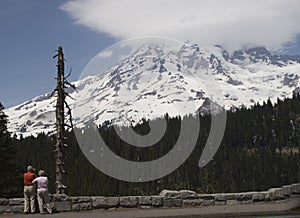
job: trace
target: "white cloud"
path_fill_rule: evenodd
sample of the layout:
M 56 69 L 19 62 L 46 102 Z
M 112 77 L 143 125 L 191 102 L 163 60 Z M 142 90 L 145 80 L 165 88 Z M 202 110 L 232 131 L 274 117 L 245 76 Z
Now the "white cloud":
M 108 58 L 112 56 L 113 52 L 112 50 L 106 50 L 104 51 L 103 51 L 97 55 L 101 58 Z
M 118 39 L 126 39 L 132 37 L 151 35 L 168 37 L 183 41 L 189 40 L 201 44 L 218 44 L 223 46 L 228 49 L 234 49 L 246 46 L 252 46 L 263 45 L 271 49 L 280 49 L 287 43 L 293 42 L 300 31 L 300 15 L 299 11 L 300 5 L 300 1 L 296 0 L 184 0 L 123 0 L 119 1 L 113 0 L 73 0 L 64 4 L 61 8 L 74 18 L 77 23 L 98 32 L 105 33 Z

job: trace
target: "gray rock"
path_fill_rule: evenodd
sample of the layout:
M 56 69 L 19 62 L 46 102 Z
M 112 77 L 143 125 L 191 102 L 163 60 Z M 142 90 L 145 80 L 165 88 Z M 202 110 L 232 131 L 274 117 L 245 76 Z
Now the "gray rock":
M 272 188 L 267 191 L 261 192 L 228 193 L 210 194 L 198 194 L 192 191 L 186 190 L 177 191 L 163 190 L 159 196 L 135 196 L 113 197 L 92 197 L 86 196 L 70 197 L 66 195 L 51 195 L 52 204 L 54 204 L 54 208 L 58 211 L 82 211 L 96 209 L 115 209 L 119 207 L 125 207 L 130 208 L 137 207 L 141 208 L 162 207 L 170 208 L 168 207 L 197 206 L 223 205 L 226 204 L 230 205 L 245 204 L 263 204 L 268 201 L 272 200 L 273 202 L 280 203 L 287 202 L 287 198 L 298 197 L 300 193 L 300 184 L 296 184 L 288 185 L 281 188 Z M 8 199 L 4 198 L 0 198 L 0 213 L 22 213 L 24 208 L 24 198 L 14 198 Z
M 72 210 L 75 211 L 83 211 L 90 210 L 92 209 L 92 205 L 91 202 L 87 203 L 88 202 L 81 202 L 83 203 L 78 203 L 72 204 Z
M 226 202 L 226 196 L 223 194 L 217 194 L 214 198 L 214 200 L 219 202 L 223 201 Z
M 183 200 L 183 206 L 198 206 L 202 205 L 204 200 L 202 199 L 185 199 L 187 200 Z
M 295 194 L 300 194 L 300 183 L 295 183 L 297 184 L 293 184 L 291 185 L 292 189 L 292 193 Z
M 299 76 L 295 74 L 285 74 L 285 75 L 282 82 L 283 85 L 291 87 L 296 86 L 299 80 Z
M 227 83 L 228 83 L 235 86 L 239 85 L 243 85 L 243 82 L 239 81 L 240 80 L 235 80 L 230 77 L 229 77 L 227 81 Z
M 79 203 L 90 203 L 92 200 L 92 198 L 87 196 L 85 197 L 71 197 L 72 203 L 72 204 Z
M 181 207 L 183 204 L 183 200 L 181 199 L 169 198 L 167 199 L 163 199 L 163 207 Z
M 254 202 L 267 201 L 269 198 L 269 193 L 267 192 L 255 192 L 257 193 L 253 193 L 252 197 L 252 201 Z
M 0 205 L 0 213 L 10 213 L 11 212 L 10 207 L 9 205 Z
M 204 206 L 210 206 L 215 204 L 215 202 L 216 201 L 212 200 L 205 199 L 202 204 Z
M 138 205 L 139 200 L 137 196 L 127 196 L 123 197 L 120 197 L 120 206 L 123 207 L 129 207 L 127 208 L 137 207 Z
M 9 202 L 9 200 L 5 198 L 0 198 L 0 205 L 7 205 Z
M 54 208 L 58 211 L 71 211 L 72 207 L 71 205 L 71 201 L 64 201 L 58 202 L 60 201 L 55 201 L 54 204 Z
M 287 189 L 286 192 L 288 192 L 288 196 L 289 196 L 293 194 L 295 190 L 295 186 L 291 185 L 286 185 L 288 186 L 283 186 L 283 188 Z
M 160 192 L 159 196 L 163 197 L 164 198 L 181 198 L 181 193 L 178 191 L 166 190 L 164 190 Z
M 283 186 L 283 191 L 284 195 L 288 197 L 293 193 L 292 188 L 289 184 L 288 186 Z
M 163 201 L 163 197 L 157 196 L 152 196 L 152 206 L 156 207 L 160 207 L 163 206 L 162 199 Z
M 296 87 L 293 91 L 294 96 L 295 95 L 300 94 L 300 87 Z
M 214 205 L 225 205 L 226 203 L 226 201 L 216 201 L 215 200 Z
M 268 190 L 269 195 L 271 200 L 282 200 L 286 198 L 286 196 L 284 194 L 284 189 L 282 188 L 272 188 Z
M 243 193 L 237 193 L 236 195 L 236 199 L 240 201 L 245 201 L 252 200 L 253 194 L 256 192 L 245 192 Z
M 138 199 L 139 204 L 138 202 L 138 204 L 141 206 L 152 206 L 152 196 L 139 196 Z
M 10 198 L 9 201 L 9 205 L 20 205 L 24 204 L 24 198 Z
M 182 190 L 178 192 L 181 194 L 181 199 L 197 199 L 198 197 L 197 193 L 193 191 L 187 190 Z
M 71 199 L 71 197 L 70 197 L 65 194 L 53 194 L 49 196 L 51 197 L 50 198 L 52 202 L 59 202 L 70 201 Z
M 222 193 L 220 194 L 216 194 L 219 195 L 223 195 L 224 196 L 226 200 L 230 200 L 237 199 L 240 193 Z
M 198 198 L 200 198 L 206 200 L 213 200 L 215 197 L 216 196 L 219 194 L 198 194 Z
M 24 205 L 11 205 L 10 208 L 10 212 L 13 213 L 22 213 L 24 210 Z
M 118 207 L 119 203 L 119 198 L 117 197 L 92 197 L 92 205 L 94 209 L 109 208 L 111 208 Z

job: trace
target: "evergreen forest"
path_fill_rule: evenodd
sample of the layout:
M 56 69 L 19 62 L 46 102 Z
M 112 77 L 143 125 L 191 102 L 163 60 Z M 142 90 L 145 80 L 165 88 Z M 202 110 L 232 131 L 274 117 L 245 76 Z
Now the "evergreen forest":
M 262 104 L 256 104 L 250 108 L 244 107 L 227 112 L 227 121 L 226 128 L 221 145 L 213 159 L 203 168 L 198 168 L 198 162 L 207 139 L 210 129 L 212 115 L 207 114 L 200 117 L 200 130 L 197 143 L 191 155 L 177 170 L 162 178 L 150 182 L 136 183 L 120 181 L 110 177 L 99 171 L 86 159 L 79 146 L 73 131 L 67 132 L 67 142 L 68 146 L 64 147 L 65 159 L 67 194 L 71 196 L 114 196 L 137 195 L 156 195 L 164 189 L 177 190 L 187 189 L 202 193 L 258 191 L 293 183 L 300 181 L 300 98 L 299 94 L 290 99 L 278 100 L 273 105 L 270 100 Z M 3 112 L 4 106 L 0 106 L 0 166 L 1 170 L 0 187 L 0 197 L 23 197 L 23 174 L 29 164 L 34 166 L 37 170 L 44 169 L 48 175 L 50 193 L 55 193 L 55 169 L 54 146 L 56 142 L 55 135 L 47 135 L 42 133 L 37 136 L 25 137 L 19 137 L 7 131 L 7 125 L 9 118 Z M 131 146 L 120 139 L 113 127 L 108 125 L 99 127 L 99 133 L 114 153 L 129 160 L 138 161 L 147 161 L 157 159 L 170 151 L 176 142 L 180 131 L 180 124 L 183 119 L 194 119 L 190 116 L 184 117 L 170 117 L 166 114 L 163 119 L 167 119 L 167 129 L 162 139 L 153 146 L 144 148 Z M 149 122 L 145 120 L 142 124 L 135 126 L 134 131 L 144 136 L 150 131 Z

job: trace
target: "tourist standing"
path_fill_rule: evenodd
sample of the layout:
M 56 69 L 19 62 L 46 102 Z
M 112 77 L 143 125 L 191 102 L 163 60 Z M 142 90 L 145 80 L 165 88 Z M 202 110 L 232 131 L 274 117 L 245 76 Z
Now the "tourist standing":
M 40 170 L 38 174 L 40 176 L 33 180 L 34 181 L 32 182 L 37 184 L 37 192 L 39 209 L 41 214 L 44 214 L 44 206 L 45 206 L 49 214 L 52 214 L 52 210 L 50 204 L 50 200 L 48 188 L 48 179 L 44 170 Z
M 28 214 L 29 213 L 35 213 L 35 204 L 36 188 L 34 184 L 33 185 L 33 181 L 36 177 L 36 174 L 34 174 L 34 169 L 32 166 L 28 166 L 27 168 L 27 172 L 23 174 L 24 182 L 24 213 Z

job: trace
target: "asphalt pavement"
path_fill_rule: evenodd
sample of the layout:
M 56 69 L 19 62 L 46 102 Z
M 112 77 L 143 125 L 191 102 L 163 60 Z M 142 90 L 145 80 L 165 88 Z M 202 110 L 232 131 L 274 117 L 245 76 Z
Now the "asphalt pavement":
M 0 218 L 71 218 L 156 218 L 160 217 L 169 218 L 206 218 L 217 217 L 215 218 L 228 217 L 242 217 L 246 216 L 247 218 L 251 217 L 282 218 L 300 218 L 300 212 L 299 208 L 300 204 L 300 199 L 292 199 L 288 201 L 279 203 L 261 203 L 238 205 L 221 205 L 209 206 L 186 208 L 179 208 L 135 209 L 127 209 L 121 208 L 110 210 L 97 210 L 81 212 L 69 212 L 50 214 L 4 214 L 0 215 Z

